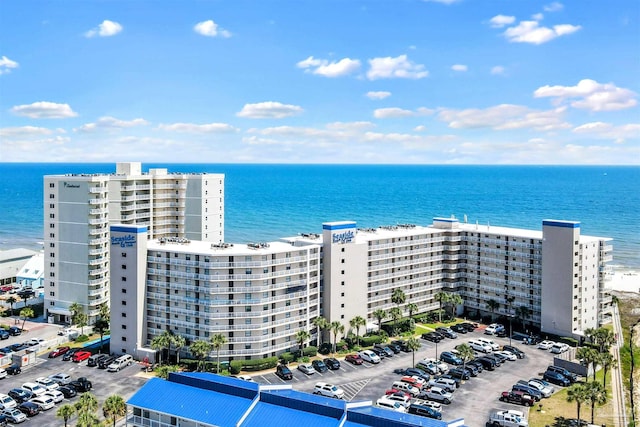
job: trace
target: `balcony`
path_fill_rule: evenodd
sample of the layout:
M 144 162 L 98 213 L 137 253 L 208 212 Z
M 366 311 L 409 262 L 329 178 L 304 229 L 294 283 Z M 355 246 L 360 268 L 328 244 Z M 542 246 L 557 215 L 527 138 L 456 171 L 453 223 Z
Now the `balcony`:
M 108 224 L 108 220 L 105 216 L 105 218 L 101 218 L 91 219 L 88 220 L 88 224 L 93 225 L 100 225 L 104 224 L 104 225 Z
M 109 238 L 107 237 L 101 237 L 103 238 L 90 239 L 88 242 L 88 244 L 93 246 L 105 244 L 109 242 Z

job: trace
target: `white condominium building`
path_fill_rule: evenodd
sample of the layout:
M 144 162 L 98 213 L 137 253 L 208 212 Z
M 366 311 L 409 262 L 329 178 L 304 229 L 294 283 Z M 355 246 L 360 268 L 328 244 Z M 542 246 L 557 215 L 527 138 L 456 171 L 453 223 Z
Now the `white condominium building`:
M 311 320 L 320 315 L 320 284 L 321 244 L 298 247 L 282 242 L 243 244 L 212 243 L 181 238 L 162 238 L 147 241 L 144 228 L 115 224 L 111 229 L 112 246 L 111 261 L 111 345 L 113 351 L 132 354 L 139 358 L 155 359 L 155 350 L 150 349 L 151 339 L 167 330 L 184 337 L 190 342 L 209 339 L 216 334 L 223 334 L 227 341 L 219 355 L 227 360 L 233 358 L 258 358 L 272 356 L 297 347 L 296 335 L 300 330 L 308 331 L 312 329 Z M 316 339 L 313 334 L 308 341 Z
M 145 226 L 148 238 L 181 237 L 212 242 L 224 241 L 224 174 L 192 174 L 170 173 L 165 169 L 152 169 L 142 173 L 141 162 L 117 163 L 115 174 L 74 174 L 44 176 L 45 307 L 51 322 L 70 322 L 69 306 L 76 301 L 81 304 L 91 323 L 97 318 L 99 305 L 109 302 L 110 270 L 110 224 L 133 224 Z

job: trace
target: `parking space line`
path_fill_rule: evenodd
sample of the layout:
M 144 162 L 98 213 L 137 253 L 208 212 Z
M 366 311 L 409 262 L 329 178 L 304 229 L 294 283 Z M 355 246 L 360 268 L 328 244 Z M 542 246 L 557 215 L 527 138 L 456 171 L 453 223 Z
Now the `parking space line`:
M 271 382 L 264 376 L 260 376 L 263 380 L 269 384 L 271 384 Z M 278 378 L 280 377 L 275 376 Z

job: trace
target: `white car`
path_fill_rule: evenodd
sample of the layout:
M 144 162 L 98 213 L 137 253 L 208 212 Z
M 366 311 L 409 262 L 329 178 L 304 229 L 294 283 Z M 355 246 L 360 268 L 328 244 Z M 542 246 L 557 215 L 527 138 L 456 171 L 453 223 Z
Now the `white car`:
M 253 380 L 251 376 L 245 375 L 238 375 L 234 377 L 245 381 L 248 381 L 253 382 Z
M 401 403 L 397 401 L 388 399 L 385 395 L 385 397 L 382 397 L 376 401 L 376 405 L 379 407 L 392 410 L 398 412 L 400 412 L 405 413 L 407 410 L 405 406 Z
M 416 365 L 417 368 L 421 369 L 429 374 L 434 375 L 436 375 L 440 373 L 438 367 L 435 363 L 423 361 L 419 361 Z
M 420 405 L 430 407 L 439 411 L 442 410 L 442 404 L 434 401 L 417 399 L 413 403 Z
M 63 373 L 58 373 L 56 374 L 50 375 L 49 378 L 60 385 L 65 385 L 71 382 L 71 376 L 67 374 Z
M 435 378 L 431 380 L 428 383 L 431 388 L 440 388 L 452 393 L 456 390 L 456 381 L 452 379 L 444 378 Z
M 1 414 L 5 416 L 9 421 L 16 424 L 19 423 L 23 422 L 27 420 L 27 416 L 22 412 L 15 408 L 10 408 L 2 410 Z
M 47 391 L 56 390 L 58 389 L 60 385 L 52 379 L 47 377 L 38 377 L 35 382 L 45 388 Z
M 55 405 L 54 399 L 52 397 L 44 395 L 40 396 L 31 399 L 30 401 L 35 404 L 38 405 L 41 411 L 45 411 L 53 408 Z
M 439 360 L 437 360 L 430 358 L 425 358 L 420 361 L 422 364 L 427 365 L 430 363 L 436 365 L 440 373 L 445 373 L 449 370 L 449 365 L 446 363 Z
M 491 346 L 477 340 L 469 340 L 468 345 L 475 351 L 476 351 L 484 353 L 490 353 L 492 350 Z
M 7 373 L 5 369 L 4 368 L 0 368 L 0 379 L 6 378 L 8 374 Z
M 555 342 L 549 340 L 545 340 L 541 342 L 537 345 L 538 350 L 539 349 L 548 350 L 556 344 Z
M 58 403 L 64 400 L 64 394 L 61 392 L 57 390 L 51 390 L 46 392 L 43 396 L 47 396 L 52 398 L 54 401 L 54 403 Z
M 400 403 L 404 406 L 406 407 L 410 406 L 411 402 L 411 397 L 407 395 L 404 393 L 396 393 L 387 395 L 381 397 L 381 399 L 386 399 L 396 401 Z
M 315 383 L 315 385 L 313 393 L 333 398 L 342 399 L 344 398 L 344 390 L 334 385 L 322 382 Z
M 370 350 L 364 350 L 359 352 L 358 351 L 358 355 L 365 361 L 370 363 L 377 364 L 381 361 L 380 357 Z
M 308 363 L 302 363 L 304 364 L 300 364 L 297 369 L 299 370 L 307 375 L 312 375 L 315 373 L 315 369 L 313 368 L 312 364 Z
M 530 380 L 528 383 L 529 386 L 537 390 L 541 393 L 543 397 L 547 398 L 550 397 L 553 392 L 553 388 L 549 387 L 546 386 L 538 381 Z
M 500 346 L 492 340 L 488 338 L 481 337 L 476 339 L 481 343 L 488 345 L 491 349 L 493 351 L 498 351 L 500 348 Z
M 546 381 L 542 379 L 538 378 L 532 378 L 528 381 L 531 386 L 531 383 L 535 383 L 541 386 L 546 389 L 549 389 L 550 393 L 551 393 L 555 392 L 555 388 L 553 385 Z
M 508 360 L 511 361 L 515 361 L 517 360 L 517 356 L 510 352 L 506 351 L 499 351 L 494 353 L 499 354 L 503 356 Z
M 17 406 L 17 402 L 11 397 L 5 394 L 0 394 L 0 409 L 5 409 L 14 408 Z
M 556 343 L 551 347 L 550 351 L 551 353 L 558 354 L 562 353 L 568 350 L 569 348 L 568 344 L 562 343 Z
M 36 396 L 40 396 L 44 394 L 47 390 L 42 386 L 36 383 L 32 382 L 27 382 L 22 385 L 22 388 L 32 393 Z

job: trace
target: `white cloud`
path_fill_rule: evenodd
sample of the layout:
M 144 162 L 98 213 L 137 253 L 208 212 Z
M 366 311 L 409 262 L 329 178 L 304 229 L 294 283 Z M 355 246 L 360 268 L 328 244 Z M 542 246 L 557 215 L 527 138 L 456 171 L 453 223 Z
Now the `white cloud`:
M 195 124 L 192 123 L 175 123 L 171 124 L 160 124 L 157 128 L 161 130 L 185 133 L 226 133 L 239 131 L 238 129 L 228 124 L 224 123 Z
M 31 118 L 65 118 L 76 117 L 78 114 L 72 110 L 69 104 L 61 104 L 45 101 L 41 101 L 30 104 L 11 107 L 11 112 L 19 116 L 23 116 Z
M 391 92 L 385 91 L 368 91 L 366 95 L 369 99 L 376 100 L 381 100 L 391 96 Z
M 0 128 L 0 136 L 5 137 L 13 137 L 17 136 L 24 137 L 36 135 L 48 135 L 53 133 L 54 131 L 50 129 L 41 127 L 29 126 L 23 126 L 21 127 L 14 127 Z
M 535 21 L 522 21 L 516 26 L 507 28 L 503 34 L 509 42 L 528 43 L 539 45 L 550 41 L 561 36 L 571 34 L 581 29 L 579 25 L 575 26 L 570 24 L 566 24 L 556 25 L 551 28 L 540 26 L 539 22 Z
M 374 58 L 369 60 L 370 69 L 367 73 L 367 78 L 371 80 L 386 78 L 398 78 L 419 79 L 427 77 L 430 73 L 425 69 L 424 65 L 414 63 L 407 59 L 407 55 L 401 55 L 397 57 L 384 57 Z
M 534 97 L 538 98 L 545 97 L 554 97 L 557 104 L 569 99 L 578 98 L 569 104 L 575 108 L 593 111 L 614 111 L 633 107 L 637 105 L 636 93 L 628 89 L 618 87 L 612 83 L 602 84 L 590 79 L 583 79 L 575 86 L 543 86 L 534 91 Z
M 195 32 L 201 35 L 211 37 L 215 37 L 220 36 L 225 38 L 229 38 L 232 34 L 228 31 L 219 27 L 213 20 L 209 20 L 197 23 L 193 28 Z
M 376 126 L 372 123 L 367 121 L 358 121 L 354 122 L 336 122 L 328 123 L 325 127 L 330 130 L 335 130 L 352 131 L 368 129 L 374 128 Z
M 459 1 L 461 0 L 422 0 L 425 2 L 432 2 L 439 3 L 447 5 L 450 5 Z
M 531 18 L 536 21 L 540 21 L 544 19 L 544 15 L 541 13 L 537 13 L 533 15 L 532 16 Z
M 108 20 L 104 20 L 101 24 L 85 33 L 85 37 L 90 38 L 97 36 L 104 37 L 108 37 L 113 36 L 121 32 L 123 29 L 122 25 L 116 22 Z
M 426 126 L 422 125 L 417 125 L 413 130 L 417 132 L 423 132 L 427 130 Z
M 419 108 L 414 111 L 394 107 L 390 108 L 383 108 L 374 110 L 374 117 L 383 119 L 388 118 L 399 118 L 408 117 L 427 116 L 433 114 L 435 111 L 424 107 Z
M 491 68 L 490 73 L 493 75 L 504 75 L 506 70 L 505 71 L 505 67 L 498 65 Z
M 131 128 L 131 127 L 147 125 L 148 123 L 147 121 L 141 118 L 137 118 L 129 121 L 121 120 L 109 116 L 105 116 L 100 118 L 94 123 L 87 123 L 83 125 L 79 128 L 73 131 L 80 132 L 90 132 L 103 129 L 104 130 L 116 130 L 126 128 Z
M 462 129 L 471 129 L 490 128 L 496 130 L 531 129 L 539 131 L 549 131 L 569 128 L 571 125 L 565 122 L 562 117 L 565 109 L 561 108 L 546 111 L 534 110 L 524 106 L 508 104 L 503 104 L 483 109 L 466 109 L 462 110 L 448 109 L 439 109 L 438 119 L 448 123 L 449 128 Z
M 640 139 L 640 123 L 630 124 L 615 126 L 613 124 L 601 122 L 592 122 L 590 123 L 586 123 L 573 129 L 572 132 L 579 134 L 596 136 L 598 138 L 610 139 L 617 143 L 623 143 L 628 139 Z
M 344 58 L 336 62 L 336 61 L 331 62 L 324 59 L 317 59 L 311 56 L 306 59 L 297 63 L 297 67 L 313 74 L 320 75 L 326 77 L 338 77 L 350 74 L 357 71 L 361 67 L 361 63 L 358 59 Z
M 0 57 L 0 75 L 3 74 L 7 74 L 11 72 L 11 69 L 15 69 L 19 66 L 18 62 L 12 60 L 5 56 Z
M 555 12 L 563 10 L 564 6 L 562 3 L 557 2 L 553 2 L 543 7 L 543 10 L 547 12 Z
M 510 24 L 514 23 L 516 18 L 513 16 L 499 15 L 495 15 L 497 16 L 492 17 L 489 22 L 490 22 L 491 26 L 495 28 L 500 28 Z
M 453 71 L 464 72 L 468 71 L 468 66 L 466 65 L 460 64 L 456 64 L 451 67 L 451 68 Z
M 241 111 L 235 114 L 239 117 L 252 118 L 276 118 L 276 119 L 288 117 L 300 114 L 304 111 L 302 107 L 288 104 L 283 104 L 279 102 L 269 101 L 265 102 L 250 104 L 245 104 Z

